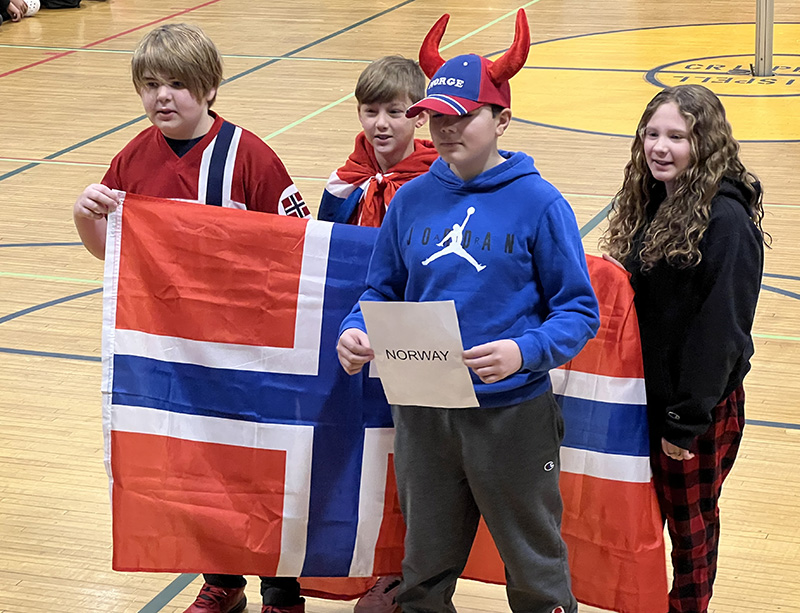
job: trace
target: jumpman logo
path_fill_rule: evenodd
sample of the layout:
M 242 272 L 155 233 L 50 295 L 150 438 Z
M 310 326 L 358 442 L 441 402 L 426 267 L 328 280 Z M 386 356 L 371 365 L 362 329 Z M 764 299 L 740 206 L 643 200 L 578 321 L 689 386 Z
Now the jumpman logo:
M 454 254 L 466 260 L 475 267 L 478 272 L 482 271 L 486 266 L 478 263 L 462 246 L 463 235 L 464 229 L 470 217 L 475 211 L 475 207 L 469 207 L 464 221 L 460 224 L 454 224 L 453 228 L 445 236 L 437 245 L 443 248 L 426 259 L 421 264 L 425 266 L 437 259 L 448 254 Z M 450 242 L 446 247 L 445 244 L 449 239 Z

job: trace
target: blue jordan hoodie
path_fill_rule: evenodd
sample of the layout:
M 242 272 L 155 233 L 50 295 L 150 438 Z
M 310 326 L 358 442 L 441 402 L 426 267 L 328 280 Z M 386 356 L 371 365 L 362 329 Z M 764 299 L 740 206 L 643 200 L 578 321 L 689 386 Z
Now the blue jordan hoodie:
M 599 326 L 598 304 L 589 279 L 583 248 L 573 211 L 558 190 L 542 178 L 528 154 L 500 151 L 506 161 L 465 182 L 439 157 L 428 172 L 398 189 L 379 232 L 368 271 L 368 287 L 360 300 L 385 301 L 455 301 L 464 349 L 499 339 L 512 339 L 518 344 L 522 357 L 522 369 L 500 382 L 485 384 L 471 372 L 480 407 L 510 406 L 535 397 L 549 389 L 548 371 L 572 359 L 595 334 Z M 340 333 L 349 328 L 366 329 L 358 303 L 341 324 Z

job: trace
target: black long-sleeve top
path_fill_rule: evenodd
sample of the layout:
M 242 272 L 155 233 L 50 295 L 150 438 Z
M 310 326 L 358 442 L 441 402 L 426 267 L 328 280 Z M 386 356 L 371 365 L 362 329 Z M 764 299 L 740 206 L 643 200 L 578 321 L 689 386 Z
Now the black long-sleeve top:
M 747 191 L 742 183 L 724 178 L 712 202 L 710 223 L 700 243 L 701 262 L 694 267 L 681 269 L 660 261 L 649 272 L 641 272 L 637 257 L 625 264 L 631 274 L 640 329 L 651 434 L 655 444 L 662 438 L 682 448 L 691 449 L 694 439 L 708 429 L 712 421 L 712 408 L 740 385 L 749 369 L 753 348 L 751 332 L 763 271 L 763 235 L 750 218 Z

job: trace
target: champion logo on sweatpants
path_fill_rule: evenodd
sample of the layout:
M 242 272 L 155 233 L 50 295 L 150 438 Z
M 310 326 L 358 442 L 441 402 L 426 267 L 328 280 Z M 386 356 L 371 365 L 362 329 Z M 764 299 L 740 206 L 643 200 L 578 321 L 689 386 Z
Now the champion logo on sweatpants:
M 565 609 L 561 606 L 556 606 L 551 613 L 565 613 Z

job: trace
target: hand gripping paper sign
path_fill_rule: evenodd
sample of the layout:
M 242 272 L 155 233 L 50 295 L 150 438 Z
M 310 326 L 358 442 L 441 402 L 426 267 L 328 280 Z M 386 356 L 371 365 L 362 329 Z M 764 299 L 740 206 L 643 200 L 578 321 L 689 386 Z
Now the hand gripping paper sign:
M 468 368 L 462 362 L 463 349 L 454 301 L 422 302 L 382 302 L 362 301 L 360 304 L 375 357 L 375 364 L 389 404 L 451 408 L 479 407 Z

